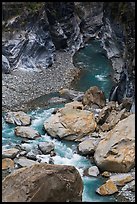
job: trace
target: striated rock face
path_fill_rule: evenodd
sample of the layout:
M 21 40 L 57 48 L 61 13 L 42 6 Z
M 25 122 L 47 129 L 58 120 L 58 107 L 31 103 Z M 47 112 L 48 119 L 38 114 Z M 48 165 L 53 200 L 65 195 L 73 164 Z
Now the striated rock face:
M 8 60 L 3 54 L 2 56 L 2 69 L 5 74 L 11 73 L 10 72 L 10 65 Z
M 25 138 L 32 139 L 34 139 L 40 137 L 40 134 L 38 133 L 39 132 L 30 127 L 20 126 L 21 127 L 16 127 L 15 130 L 15 135 L 18 136 Z
M 76 168 L 72 166 L 62 165 L 38 164 L 37 164 L 30 167 L 20 169 L 11 174 L 4 179 L 2 185 L 2 194 L 3 192 L 2 201 L 5 202 L 59 202 L 77 202 L 82 200 L 82 195 L 83 187 L 82 180 L 79 173 L 76 169 Z
M 100 108 L 104 107 L 106 103 L 106 99 L 104 94 L 102 90 L 101 90 L 96 86 L 92 86 L 94 87 L 90 87 L 85 93 L 83 97 L 83 99 L 82 103 L 85 105 L 92 106 L 94 104 L 98 105 Z
M 83 106 L 82 103 L 75 101 L 77 102 L 74 102 L 66 104 L 64 108 L 59 109 L 55 115 L 53 115 L 44 122 L 44 127 L 48 134 L 52 136 L 53 137 L 61 138 L 62 139 L 78 141 L 81 138 L 89 133 L 95 132 L 94 131 L 96 127 L 96 124 L 93 113 L 89 112 L 91 111 L 81 110 Z
M 4 117 L 5 121 L 8 123 L 14 124 L 19 126 L 23 125 L 22 126 L 30 125 L 31 121 L 31 117 L 22 111 L 17 111 L 19 112 L 10 112 L 6 113 L 6 115 Z
M 100 141 L 96 149 L 94 156 L 95 161 L 97 165 L 100 169 L 104 171 L 105 170 L 113 172 L 128 172 L 135 164 L 135 114 L 132 114 L 118 123 L 112 130 L 107 133 L 104 139 Z

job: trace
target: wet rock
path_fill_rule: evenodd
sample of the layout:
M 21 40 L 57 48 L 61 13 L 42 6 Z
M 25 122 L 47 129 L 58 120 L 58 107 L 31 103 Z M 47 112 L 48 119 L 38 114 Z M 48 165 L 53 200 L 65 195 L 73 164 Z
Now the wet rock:
M 25 157 L 20 157 L 20 158 L 15 160 L 15 162 L 18 166 L 19 167 L 29 167 L 35 164 L 39 164 L 38 163 L 37 161 L 30 160 L 32 159 L 28 159 Z
M 4 118 L 7 123 L 16 124 L 14 125 L 23 126 L 30 125 L 31 121 L 31 117 L 22 111 L 17 111 L 19 112 L 10 112 L 6 113 L 5 117 Z
M 47 119 L 44 123 L 44 127 L 48 134 L 52 136 L 53 137 L 70 140 L 77 140 L 88 134 L 94 132 L 95 128 L 96 128 L 96 124 L 93 113 L 90 112 L 85 110 L 81 110 L 83 106 L 82 105 L 80 102 L 71 102 L 73 103 L 66 104 L 64 108 L 59 109 L 59 111 L 54 115 L 53 115 Z
M 16 127 L 15 130 L 15 135 L 18 136 L 29 139 L 35 139 L 41 136 L 39 135 L 41 134 L 37 133 L 39 132 L 30 127 L 20 126 L 21 127 Z
M 12 159 L 8 158 L 4 158 L 3 160 L 2 158 L 2 170 L 10 169 L 14 168 L 14 161 Z
M 9 149 L 3 149 L 2 152 L 2 158 L 9 158 L 14 159 L 19 152 L 19 150 L 15 148 L 11 148 Z
M 85 105 L 92 106 L 90 105 L 95 104 L 97 105 L 101 108 L 105 106 L 106 102 L 106 99 L 104 94 L 103 91 L 102 91 L 96 86 L 92 86 L 94 87 L 90 87 L 85 93 L 83 97 L 82 103 Z
M 2 183 L 2 190 L 3 194 L 2 199 L 3 202 L 43 202 L 75 202 L 82 201 L 82 197 L 83 187 L 82 180 L 80 175 L 76 168 L 72 166 L 63 165 L 41 164 L 36 164 L 29 167 L 23 168 L 16 171 L 5 178 Z M 14 187 L 13 184 L 13 179 L 14 181 Z M 45 190 L 46 188 L 46 192 L 45 194 Z
M 47 154 L 51 153 L 52 150 L 53 152 L 54 148 L 54 143 L 50 142 L 39 142 L 38 146 L 41 151 L 43 154 Z
M 133 180 L 134 179 L 130 173 L 126 173 L 126 175 L 124 172 L 123 174 L 119 174 L 110 176 L 110 179 L 118 186 L 123 186 L 127 183 Z
M 116 186 L 112 180 L 108 180 L 107 182 L 106 180 L 106 183 L 99 187 L 96 191 L 97 193 L 103 196 L 107 195 L 111 195 L 117 192 L 118 192 L 117 186 Z
M 78 153 L 82 155 L 93 155 L 95 151 L 95 146 L 92 140 L 88 139 L 84 140 L 83 142 L 79 143 L 79 144 L 77 148 L 78 148 Z
M 125 173 L 129 171 L 130 169 L 134 167 L 135 163 L 135 114 L 133 114 L 120 121 L 119 122 L 112 130 L 107 133 L 106 134 L 105 138 L 100 141 L 95 151 L 94 156 L 95 161 L 97 166 L 102 170 L 104 171 L 117 172 L 121 172 Z

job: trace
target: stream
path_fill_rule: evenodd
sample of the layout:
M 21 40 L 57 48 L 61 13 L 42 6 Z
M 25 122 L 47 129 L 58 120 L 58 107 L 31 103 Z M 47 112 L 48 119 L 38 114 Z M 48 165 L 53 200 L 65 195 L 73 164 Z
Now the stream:
M 36 109 L 29 111 L 28 113 L 32 118 L 32 122 L 31 126 L 35 129 L 38 130 L 42 137 L 35 140 L 30 140 L 30 145 L 34 146 L 38 144 L 39 141 L 52 141 L 55 145 L 55 149 L 56 155 L 52 157 L 55 164 L 59 164 L 74 165 L 78 170 L 82 177 L 84 186 L 82 201 L 85 202 L 116 202 L 115 196 L 100 196 L 95 192 L 97 188 L 106 181 L 101 176 L 95 177 L 91 177 L 83 176 L 83 170 L 94 165 L 92 162 L 85 157 L 77 154 L 77 143 L 72 142 L 68 141 L 60 141 L 54 138 L 54 139 L 49 136 L 44 132 L 43 128 L 43 124 L 46 119 L 51 116 L 53 109 L 59 107 L 63 107 L 65 104 L 57 104 L 55 105 L 51 105 L 45 108 L 40 107 Z M 85 48 L 81 49 L 75 54 L 74 59 L 74 65 L 81 69 L 80 79 L 73 83 L 73 88 L 76 90 L 83 91 L 87 90 L 91 86 L 98 85 L 104 92 L 107 98 L 108 98 L 110 90 L 114 83 L 111 78 L 113 72 L 112 67 L 110 61 L 106 58 L 105 54 L 100 45 L 100 42 L 93 40 L 88 43 Z M 5 148 L 10 148 L 21 142 L 22 138 L 14 136 L 14 125 L 8 124 L 3 120 L 2 123 L 3 128 L 2 131 L 2 146 Z M 41 158 L 42 162 L 45 162 L 49 160 L 49 155 L 37 155 L 37 158 Z

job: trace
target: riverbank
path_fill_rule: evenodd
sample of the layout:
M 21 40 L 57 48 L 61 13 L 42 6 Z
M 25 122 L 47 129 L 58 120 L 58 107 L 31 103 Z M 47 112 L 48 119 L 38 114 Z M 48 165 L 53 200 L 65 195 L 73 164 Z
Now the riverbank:
M 2 74 L 2 111 L 14 110 L 20 110 L 25 108 L 25 104 L 31 100 L 32 100 L 43 95 L 58 91 L 63 87 L 64 88 L 69 88 L 71 83 L 74 79 L 78 73 L 78 69 L 75 68 L 73 64 L 72 58 L 72 54 L 71 53 L 62 51 L 63 52 L 56 52 L 56 56 L 55 61 L 52 66 L 47 68 L 48 69 L 41 69 L 38 71 L 29 71 L 18 69 L 13 70 L 10 74 Z

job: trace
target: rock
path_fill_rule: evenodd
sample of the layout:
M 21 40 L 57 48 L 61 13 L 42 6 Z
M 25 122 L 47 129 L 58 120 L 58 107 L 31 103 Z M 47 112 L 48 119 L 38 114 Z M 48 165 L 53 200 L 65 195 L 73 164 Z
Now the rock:
M 132 106 L 132 99 L 130 98 L 123 98 L 122 103 L 120 105 L 121 109 L 125 108 L 127 110 L 125 111 L 130 111 L 130 110 Z
M 14 159 L 19 152 L 19 150 L 15 148 L 10 148 L 12 149 L 3 149 L 2 152 L 2 158 L 9 158 Z
M 118 186 L 123 186 L 127 183 L 133 180 L 135 178 L 131 177 L 133 176 L 128 173 L 122 173 L 124 174 L 119 174 L 110 176 L 110 179 Z
M 99 187 L 96 191 L 97 193 L 104 196 L 107 195 L 111 195 L 117 192 L 118 192 L 117 186 L 116 186 L 112 180 L 108 180 L 107 182 L 106 180 L 106 183 Z
M 76 90 L 65 89 L 63 88 L 59 90 L 60 97 L 61 96 L 62 96 L 69 100 L 71 100 L 82 101 L 84 94 L 84 92 L 74 91 Z
M 28 159 L 37 160 L 36 156 L 39 155 L 43 154 L 42 153 L 39 149 L 33 149 L 27 153 L 26 156 Z
M 93 167 L 89 167 L 87 170 L 86 168 L 85 175 L 90 176 L 92 176 L 97 177 L 99 174 L 100 173 L 98 167 L 96 166 L 91 166 Z
M 134 167 L 135 163 L 135 114 L 131 114 L 131 115 L 124 119 L 119 122 L 112 130 L 107 133 L 106 134 L 105 138 L 100 141 L 95 151 L 94 156 L 95 161 L 97 166 L 102 170 L 104 171 L 117 172 L 121 173 L 121 172 L 125 173 L 129 171 L 130 169 Z
M 128 112 L 126 112 L 126 109 L 122 109 L 121 111 L 112 110 L 110 114 L 108 116 L 105 122 L 101 127 L 100 125 L 100 129 L 103 131 L 108 131 L 112 129 L 119 121 L 129 116 L 131 114 Z
M 50 142 L 39 142 L 38 146 L 42 153 L 45 154 L 50 154 L 50 152 L 54 150 L 54 143 Z
M 102 91 L 96 86 L 92 86 L 94 87 L 90 87 L 85 93 L 83 97 L 83 99 L 82 103 L 85 105 L 92 106 L 90 105 L 95 104 L 97 105 L 101 108 L 105 106 L 106 102 L 106 99 L 104 94 L 103 91 Z
M 93 155 L 95 151 L 95 145 L 94 145 L 92 140 L 88 139 L 84 140 L 83 142 L 79 143 L 78 148 L 77 146 L 78 150 L 78 153 L 82 155 Z
M 74 166 L 46 164 L 35 164 L 35 165 L 17 170 L 16 171 L 5 178 L 2 183 L 2 202 L 11 202 L 9 201 L 16 202 L 77 202 L 82 201 L 82 197 L 83 185 L 81 177 L 78 171 Z M 14 181 L 14 186 L 13 183 L 13 179 Z
M 5 74 L 9 74 L 10 72 L 11 67 L 10 66 L 8 59 L 7 60 L 6 56 L 2 55 L 2 70 Z
M 15 160 L 15 163 L 20 167 L 29 167 L 35 164 L 39 164 L 38 163 L 37 161 L 30 160 L 32 159 L 28 159 L 25 157 L 20 157 L 20 158 Z
M 52 98 L 48 100 L 48 104 L 56 104 L 57 102 L 57 104 L 61 103 L 65 103 L 67 100 L 63 98 L 56 97 L 52 97 Z
M 34 130 L 33 128 L 29 127 L 19 126 L 21 127 L 16 127 L 15 130 L 15 135 L 18 136 L 29 139 L 35 139 L 41 136 L 40 135 L 38 132 L 39 131 Z
M 127 190 L 130 191 L 135 192 L 135 180 L 133 180 L 127 184 L 123 187 L 122 188 L 121 190 L 123 191 Z
M 19 112 L 10 112 L 6 113 L 5 117 L 4 118 L 7 123 L 15 124 L 16 125 L 21 126 L 25 126 L 30 125 L 31 121 L 31 117 L 22 111 L 17 111 Z
M 2 158 L 2 170 L 5 170 L 11 168 L 9 169 L 14 168 L 14 161 L 12 159 L 8 158 L 4 158 L 3 160 Z
M 110 114 L 112 109 L 112 106 L 108 105 L 104 107 L 103 107 L 99 113 L 99 114 L 96 120 L 99 125 L 100 125 L 104 124 L 106 120 Z
M 111 173 L 107 171 L 105 171 L 101 174 L 102 176 L 107 178 L 111 176 Z
M 96 125 L 96 124 L 93 113 L 90 112 L 85 110 L 81 110 L 83 106 L 82 105 L 80 102 L 75 102 L 77 101 L 70 103 L 66 104 L 64 108 L 59 109 L 57 113 L 48 118 L 44 123 L 44 127 L 48 134 L 52 136 L 53 137 L 69 140 L 72 140 L 77 141 L 84 136 L 95 131 Z

